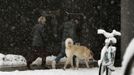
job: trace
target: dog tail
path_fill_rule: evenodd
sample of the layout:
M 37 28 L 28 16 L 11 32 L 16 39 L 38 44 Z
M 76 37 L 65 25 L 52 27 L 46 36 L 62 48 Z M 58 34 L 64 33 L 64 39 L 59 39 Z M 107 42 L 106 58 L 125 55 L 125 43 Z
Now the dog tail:
M 74 44 L 80 46 L 80 43 L 76 43 Z
M 92 58 L 88 60 L 90 60 L 95 63 L 99 62 L 98 61 L 94 59 L 94 54 L 90 49 L 90 53 L 92 57 Z
M 94 56 L 94 55 L 93 51 L 90 51 L 91 55 Z
M 70 43 L 72 46 L 74 43 L 72 38 L 67 38 L 65 41 L 65 47 L 68 47 Z
M 90 53 L 89 58 L 89 60 L 97 61 L 94 59 L 94 55 L 93 51 L 92 51 L 89 49 Z

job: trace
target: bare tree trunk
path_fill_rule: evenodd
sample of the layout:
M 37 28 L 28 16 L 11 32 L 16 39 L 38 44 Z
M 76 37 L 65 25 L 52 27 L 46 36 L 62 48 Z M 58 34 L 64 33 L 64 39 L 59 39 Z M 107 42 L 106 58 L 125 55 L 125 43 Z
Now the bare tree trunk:
M 129 43 L 134 36 L 134 0 L 122 0 L 121 3 L 121 30 L 122 34 L 121 41 L 121 46 L 122 54 L 121 52 L 123 58 L 123 55 Z

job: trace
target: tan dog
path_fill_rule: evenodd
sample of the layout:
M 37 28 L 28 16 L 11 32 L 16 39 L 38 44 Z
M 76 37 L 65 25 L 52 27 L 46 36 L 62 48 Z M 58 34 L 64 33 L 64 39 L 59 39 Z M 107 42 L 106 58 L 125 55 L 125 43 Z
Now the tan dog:
M 64 67 L 65 70 L 66 68 L 66 67 L 70 61 L 72 68 L 74 68 L 73 63 L 73 57 L 75 54 L 76 58 L 76 67 L 78 70 L 79 66 L 79 60 L 83 60 L 83 58 L 86 64 L 87 68 L 89 68 L 89 63 L 88 65 L 89 59 L 93 59 L 93 55 L 91 49 L 90 51 L 87 47 L 83 46 L 79 46 L 81 45 L 79 44 L 74 45 L 73 40 L 71 38 L 67 38 L 65 41 L 65 52 L 67 57 Z

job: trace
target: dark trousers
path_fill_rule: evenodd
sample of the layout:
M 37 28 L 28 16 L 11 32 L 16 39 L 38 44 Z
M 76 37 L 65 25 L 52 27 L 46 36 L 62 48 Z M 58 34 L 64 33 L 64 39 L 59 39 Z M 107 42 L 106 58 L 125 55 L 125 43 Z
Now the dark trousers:
M 27 66 L 30 70 L 31 69 L 30 64 L 34 61 L 39 57 L 43 58 L 42 59 L 42 64 L 41 64 L 44 68 L 48 68 L 46 66 L 46 56 L 50 55 L 49 54 L 47 50 L 45 48 L 37 47 L 33 46 L 35 47 L 32 47 L 32 50 L 27 58 L 26 57 L 27 62 Z
M 59 53 L 55 60 L 57 64 L 60 60 L 60 59 L 66 56 L 66 54 L 61 52 L 62 53 Z M 75 62 L 77 61 L 75 61 L 76 57 L 77 56 L 73 56 L 73 65 L 77 65 L 76 64 Z
M 68 35 L 70 35 L 70 39 L 71 37 L 74 41 L 75 43 L 77 39 L 76 40 L 76 35 L 74 34 L 69 34 L 73 32 L 75 32 L 73 30 L 69 32 L 64 32 L 62 36 L 62 42 L 60 43 L 62 43 L 61 47 L 61 51 L 60 52 L 56 58 L 55 60 L 57 64 L 60 60 L 60 59 L 66 56 L 65 51 L 65 41 L 68 37 Z M 75 59 L 76 57 L 74 55 L 73 60 L 74 65 L 75 63 Z
M 62 44 L 62 48 L 60 52 L 56 58 L 55 60 L 57 64 L 59 62 L 61 58 L 66 57 L 65 50 L 65 44 L 63 40 Z M 74 56 L 73 59 L 73 64 L 75 65 L 76 64 L 75 61 L 76 56 Z
M 56 58 L 55 60 L 57 64 L 60 60 L 60 59 L 66 56 L 65 51 L 65 44 L 63 40 L 62 43 L 62 47 L 60 52 Z

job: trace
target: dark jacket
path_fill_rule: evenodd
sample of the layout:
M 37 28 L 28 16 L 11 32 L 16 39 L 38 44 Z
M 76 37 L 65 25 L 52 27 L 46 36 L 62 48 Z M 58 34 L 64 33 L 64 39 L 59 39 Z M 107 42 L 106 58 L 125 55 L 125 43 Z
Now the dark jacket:
M 69 37 L 73 39 L 73 40 L 77 40 L 76 29 L 76 24 L 72 21 L 68 21 L 64 23 L 63 26 L 63 34 L 62 38 L 64 38 L 61 40 L 65 41 L 65 39 Z
M 62 37 L 62 47 L 61 52 L 64 53 L 65 53 L 65 42 L 66 38 L 72 38 L 74 42 L 77 42 L 78 40 L 76 32 L 77 26 L 74 22 L 70 20 L 71 21 L 65 21 L 67 22 L 63 23 L 63 30 L 62 34 L 63 32 Z
M 46 43 L 45 43 L 47 39 L 47 37 L 44 25 L 38 24 L 36 24 L 33 28 L 32 35 L 33 33 L 32 46 L 35 47 L 45 48 Z

